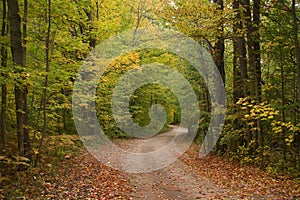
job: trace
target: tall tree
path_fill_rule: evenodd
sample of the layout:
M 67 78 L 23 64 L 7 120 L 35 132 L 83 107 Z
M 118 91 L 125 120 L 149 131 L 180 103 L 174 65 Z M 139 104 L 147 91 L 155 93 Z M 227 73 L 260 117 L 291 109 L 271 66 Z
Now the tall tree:
M 297 71 L 297 75 L 298 79 L 297 78 L 298 90 L 298 97 L 299 109 L 300 107 L 300 46 L 298 36 L 298 20 L 296 10 L 296 0 L 292 0 L 292 9 L 291 9 L 293 21 L 293 32 L 294 48 L 296 60 Z
M 6 111 L 7 109 L 7 87 L 5 82 L 3 82 L 1 86 L 2 95 L 1 96 L 1 115 L 0 124 L 1 130 L 0 128 L 1 143 L 2 147 L 5 147 L 7 143 L 6 137 L 7 127 Z M 2 25 L 1 34 L 2 38 L 5 38 L 6 37 L 8 33 L 7 18 L 7 1 L 5 0 L 3 0 L 2 17 Z M 7 51 L 6 44 L 5 44 L 2 39 L 1 46 L 1 67 L 6 68 L 7 66 Z
M 28 103 L 27 99 L 28 89 L 25 85 L 23 91 L 24 106 L 23 104 L 24 110 L 23 117 L 24 115 L 24 155 L 29 158 L 31 159 L 31 147 L 29 133 L 29 128 L 28 109 Z M 27 30 L 28 12 L 28 0 L 24 0 L 24 5 L 23 24 L 23 29 L 22 31 L 23 35 L 22 39 L 23 43 L 24 55 L 24 63 L 25 67 L 26 65 L 27 46 Z
M 241 4 L 241 0 L 234 0 L 233 3 L 235 22 L 233 25 L 233 82 L 233 99 L 235 104 L 240 98 L 245 98 L 248 94 L 248 89 L 247 84 L 248 76 L 247 57 L 246 44 L 244 32 L 244 27 L 242 21 Z M 236 118 L 233 125 L 235 130 L 238 130 L 245 127 L 246 133 L 247 141 L 249 144 L 252 138 L 251 134 L 247 125 L 238 118 Z M 238 109 L 234 108 L 233 111 L 238 113 Z
M 247 47 L 248 52 L 249 72 L 249 88 L 250 96 L 255 99 L 258 104 L 261 102 L 261 66 L 260 43 L 260 35 L 259 31 L 260 27 L 260 0 L 253 0 L 253 10 L 251 10 L 250 0 L 242 0 L 243 5 L 244 9 L 244 15 L 246 27 Z M 263 143 L 262 128 L 261 122 L 258 118 L 255 123 L 256 123 L 256 128 L 253 134 L 253 138 L 256 143 L 256 146 L 263 147 Z
M 298 99 L 298 104 L 300 110 L 300 46 L 298 36 L 298 23 L 299 19 L 297 18 L 296 7 L 296 0 L 292 0 L 292 9 L 291 9 L 293 21 L 293 32 L 294 48 L 296 60 L 297 72 L 297 81 Z M 298 134 L 296 137 L 296 142 L 300 143 L 300 135 L 298 132 Z M 298 158 L 300 158 L 300 145 L 298 145 L 297 148 L 298 154 Z
M 248 92 L 247 86 L 248 72 L 247 65 L 246 44 L 243 32 L 244 27 L 243 27 L 241 14 L 240 9 L 240 1 L 238 0 L 234 0 L 233 3 L 233 7 L 235 14 L 235 22 L 233 26 L 233 48 L 234 52 L 233 63 L 233 89 L 234 89 L 233 93 L 234 101 L 236 102 L 239 98 L 243 98 L 247 96 L 247 90 Z
M 12 58 L 14 65 L 15 73 L 17 73 L 18 80 L 16 80 L 15 87 L 15 101 L 16 109 L 17 129 L 18 145 L 19 155 L 24 156 L 28 153 L 26 148 L 24 148 L 24 142 L 26 123 L 26 114 L 27 114 L 25 110 L 26 108 L 25 104 L 27 103 L 27 93 L 26 88 L 23 83 L 25 78 L 23 72 L 26 65 L 26 57 L 24 49 L 22 44 L 23 40 L 21 29 L 21 20 L 19 7 L 18 0 L 8 0 L 8 17 L 10 25 L 10 36 L 11 46 Z M 30 141 L 25 141 L 28 142 Z
M 51 0 L 48 0 L 48 8 L 46 14 L 47 27 L 47 31 L 45 45 L 46 46 L 45 53 L 46 76 L 45 77 L 43 93 L 43 128 L 42 137 L 40 141 L 38 151 L 39 151 L 36 157 L 34 165 L 37 166 L 38 160 L 39 160 L 40 152 L 44 141 L 45 135 L 46 137 L 48 123 L 47 118 L 47 100 L 48 102 L 47 93 L 49 83 L 49 79 L 48 74 L 50 71 L 50 48 L 51 24 Z
M 213 58 L 220 73 L 224 83 L 225 83 L 225 78 L 224 59 L 224 53 L 225 49 L 224 40 L 224 25 L 223 18 L 221 18 L 218 28 L 219 30 L 219 35 L 217 36 L 217 40 L 215 45 L 214 47 L 214 51 Z M 217 11 L 223 12 L 224 8 L 224 4 L 223 0 L 214 0 L 214 3 L 218 5 Z

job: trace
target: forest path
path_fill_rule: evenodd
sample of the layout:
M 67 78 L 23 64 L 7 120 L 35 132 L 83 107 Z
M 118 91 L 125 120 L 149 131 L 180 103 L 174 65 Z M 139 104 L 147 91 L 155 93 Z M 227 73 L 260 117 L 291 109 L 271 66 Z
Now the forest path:
M 207 179 L 197 173 L 193 168 L 189 166 L 180 159 L 169 166 L 159 170 L 151 172 L 132 174 L 128 174 L 128 178 L 135 187 L 135 192 L 131 194 L 133 199 L 205 199 L 218 198 L 222 197 L 224 199 L 237 199 L 232 194 L 232 192 L 223 188 L 217 186 Z M 176 126 L 171 126 L 171 130 L 167 132 L 159 134 L 147 139 L 132 139 L 127 141 L 127 150 L 135 152 L 145 153 L 158 150 L 165 146 L 178 134 L 187 134 L 187 129 L 181 128 L 178 130 Z M 182 155 L 188 159 L 190 159 L 187 154 Z M 133 159 L 132 162 L 137 163 Z

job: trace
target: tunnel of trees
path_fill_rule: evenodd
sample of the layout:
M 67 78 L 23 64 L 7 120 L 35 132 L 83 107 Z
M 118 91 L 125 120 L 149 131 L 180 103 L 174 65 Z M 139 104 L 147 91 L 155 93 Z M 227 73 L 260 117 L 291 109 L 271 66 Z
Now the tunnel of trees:
M 39 1 L 17 0 L 1 0 L 1 65 L 0 69 L 1 99 L 0 133 L 1 151 L 0 161 L 4 166 L 11 154 L 13 162 L 18 162 L 19 170 L 25 169 L 30 165 L 37 165 L 47 138 L 51 136 L 76 134 L 72 113 L 72 91 L 75 78 L 81 63 L 93 48 L 109 37 L 128 29 L 152 26 L 157 26 L 177 30 L 199 42 L 211 55 L 222 76 L 226 89 L 227 104 L 226 119 L 223 131 L 214 152 L 251 165 L 256 165 L 272 173 L 280 173 L 299 178 L 300 174 L 300 51 L 299 37 L 300 4 L 294 0 L 227 0 L 213 0 L 212 2 L 203 0 L 145 0 L 131 1 L 119 0 L 109 1 L 87 0 L 43 0 Z M 129 137 L 117 128 L 111 113 L 110 101 L 112 89 L 119 78 L 127 71 L 148 63 L 158 62 L 170 66 L 178 71 L 190 82 L 198 97 L 201 112 L 196 142 L 202 142 L 210 121 L 211 104 L 208 91 L 201 75 L 185 60 L 173 54 L 160 50 L 141 50 L 122 55 L 112 63 L 99 83 L 96 102 L 98 121 L 105 132 L 110 138 Z M 148 125 L 150 119 L 148 112 L 151 105 L 158 103 L 166 108 L 168 117 L 166 125 L 179 123 L 181 114 L 177 99 L 171 91 L 159 85 L 150 84 L 138 89 L 130 98 L 130 112 L 136 123 L 142 126 Z

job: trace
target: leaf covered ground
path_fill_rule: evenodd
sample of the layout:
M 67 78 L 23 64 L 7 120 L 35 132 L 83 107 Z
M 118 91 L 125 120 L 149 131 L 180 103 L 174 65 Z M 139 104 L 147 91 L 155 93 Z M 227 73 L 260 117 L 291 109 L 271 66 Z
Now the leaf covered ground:
M 183 199 L 184 196 L 189 197 L 196 196 L 200 199 L 233 199 L 238 196 L 241 199 L 300 199 L 300 183 L 283 177 L 279 178 L 273 178 L 266 173 L 254 167 L 245 166 L 228 160 L 217 155 L 209 155 L 199 160 L 198 155 L 199 149 L 199 145 L 193 144 L 187 152 L 174 165 L 160 171 L 152 172 L 145 175 L 131 174 L 116 170 L 101 164 L 90 154 L 83 147 L 78 147 L 78 151 L 73 149 L 64 149 L 64 154 L 59 154 L 60 158 L 52 162 L 47 158 L 42 159 L 39 167 L 20 172 L 9 169 L 2 168 L 0 180 L 0 199 L 15 199 L 19 198 L 28 199 L 139 199 L 139 197 L 155 197 L 156 199 Z M 118 142 L 120 146 L 128 144 L 128 140 Z M 191 182 L 196 173 L 198 180 L 195 182 Z M 54 156 L 58 157 L 58 153 L 56 148 Z M 62 141 L 67 141 L 66 139 L 60 140 L 60 146 Z M 71 142 L 66 142 L 66 145 L 70 145 Z M 168 194 L 172 197 L 167 198 Z M 177 167 L 177 163 L 181 163 Z
M 114 199 L 119 198 L 124 199 L 128 199 L 133 187 L 131 185 L 125 174 L 121 172 L 101 164 L 83 148 L 77 136 L 55 136 L 47 139 L 45 147 L 38 166 L 35 168 L 31 167 L 24 171 L 18 171 L 13 164 L 1 163 L 0 176 L 0 199 Z
M 54 183 L 45 183 L 45 189 L 42 194 L 45 197 L 52 199 L 112 199 L 119 198 L 124 199 L 129 198 L 129 194 L 133 191 L 128 179 L 124 173 L 101 164 L 92 156 L 86 150 L 82 149 L 77 157 L 69 158 L 63 162 L 62 166 L 57 167 L 57 177 L 56 175 Z
M 211 181 L 216 184 L 230 189 L 234 193 L 242 198 L 248 199 L 257 197 L 259 199 L 263 198 L 268 199 L 300 199 L 300 182 L 296 181 L 290 180 L 284 177 L 274 178 L 265 172 L 261 171 L 259 168 L 242 165 L 236 162 L 229 161 L 225 158 L 221 157 L 217 155 L 209 155 L 199 160 L 198 153 L 200 148 L 199 145 L 194 144 L 186 153 L 190 156 L 188 157 L 182 156 L 181 159 L 182 160 L 196 171 L 200 175 L 207 178 Z

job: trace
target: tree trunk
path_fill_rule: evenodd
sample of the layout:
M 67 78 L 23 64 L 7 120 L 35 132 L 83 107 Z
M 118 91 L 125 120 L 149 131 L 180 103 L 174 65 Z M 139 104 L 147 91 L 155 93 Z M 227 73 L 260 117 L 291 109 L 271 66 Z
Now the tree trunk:
M 253 5 L 253 18 L 251 14 L 251 10 L 250 1 L 248 0 L 243 0 L 244 11 L 246 28 L 248 51 L 249 68 L 250 76 L 249 82 L 251 83 L 249 87 L 250 91 L 250 95 L 255 96 L 256 100 L 256 101 L 261 102 L 261 66 L 260 59 L 261 61 L 260 54 L 260 32 L 259 34 L 260 28 L 260 0 L 254 0 Z
M 236 22 L 234 25 L 233 30 L 234 34 L 233 45 L 234 50 L 233 67 L 233 89 L 234 87 L 233 96 L 234 102 L 236 102 L 241 98 L 245 98 L 248 94 L 248 82 L 247 84 L 248 77 L 247 58 L 246 43 L 243 32 L 244 28 L 242 22 L 242 18 L 241 14 L 240 7 L 241 2 L 238 0 L 234 0 L 233 5 L 233 9 L 235 10 L 236 16 Z M 233 124 L 235 129 L 237 130 L 242 128 L 246 128 L 247 132 L 246 134 L 247 138 L 247 142 L 250 143 L 251 139 L 252 139 L 248 124 L 244 124 L 240 119 L 235 119 L 234 124 Z M 237 109 L 236 112 L 238 111 Z
M 29 158 L 30 160 L 32 159 L 32 155 L 30 139 L 29 134 L 29 129 L 28 110 L 28 103 L 27 98 L 28 94 L 28 90 L 26 86 L 24 86 L 23 94 L 24 104 L 24 114 L 23 112 L 24 118 L 24 145 L 25 157 Z M 28 0 L 24 0 L 24 6 L 23 25 L 23 37 L 24 61 L 25 59 L 24 64 L 26 67 L 26 57 L 27 47 L 26 49 L 27 41 L 27 27 L 28 9 Z
M 234 36 L 233 42 L 234 48 L 234 57 L 235 63 L 234 72 L 234 99 L 237 100 L 240 98 L 243 98 L 247 96 L 247 77 L 248 79 L 247 71 L 248 71 L 247 67 L 247 63 L 246 46 L 244 36 L 245 35 L 241 34 L 243 27 L 241 20 L 240 6 L 240 2 L 238 0 L 234 0 L 233 5 L 233 9 L 235 10 L 236 14 L 236 23 L 234 24 L 233 31 L 235 35 Z
M 224 86 L 225 84 L 225 78 L 226 78 L 224 66 L 224 53 L 225 49 L 224 40 L 224 25 L 222 20 L 221 19 L 219 26 L 219 35 L 217 39 L 217 41 L 214 47 L 214 53 L 213 57 L 214 61 L 217 66 L 223 80 Z M 223 0 L 214 0 L 214 4 L 215 2 L 218 6 L 218 10 L 219 10 L 223 11 L 224 9 Z
M 25 156 L 24 147 L 24 130 L 25 124 L 24 122 L 25 114 L 24 106 L 25 102 L 24 97 L 26 96 L 25 87 L 23 86 L 22 79 L 24 79 L 21 74 L 22 72 L 22 68 L 24 68 L 26 63 L 24 49 L 22 45 L 21 23 L 21 19 L 19 13 L 19 8 L 17 0 L 8 0 L 8 17 L 10 24 L 10 31 L 11 49 L 13 62 L 15 65 L 15 69 L 16 73 L 20 74 L 20 77 L 15 86 L 15 102 L 16 108 L 17 130 L 18 144 L 19 156 Z
M 253 11 L 251 15 L 251 11 L 250 0 L 243 0 L 244 11 L 247 37 L 248 52 L 249 70 L 250 74 L 249 83 L 249 90 L 251 99 L 255 99 L 257 104 L 261 103 L 261 66 L 260 59 L 261 61 L 260 50 L 260 32 L 259 34 L 260 28 L 260 0 L 253 0 Z M 256 131 L 253 132 L 253 137 L 255 141 L 256 147 L 259 147 L 259 151 L 261 156 L 262 161 L 263 149 L 263 140 L 261 120 L 257 118 L 256 122 Z
M 1 98 L 1 114 L 0 125 L 1 129 L 0 130 L 1 142 L 1 146 L 4 148 L 7 144 L 6 134 L 7 130 L 7 121 L 6 117 L 7 105 L 7 87 L 5 83 L 2 83 L 1 88 L 1 93 L 2 91 Z M 3 6 L 2 25 L 1 34 L 2 38 L 5 38 L 6 37 L 8 33 L 7 20 L 7 9 L 6 0 L 3 0 Z M 3 43 L 5 42 L 1 42 L 1 67 L 5 68 L 6 66 L 7 68 L 7 51 L 6 44 Z M 4 76 L 6 76 L 5 73 Z
M 293 29 L 294 47 L 295 55 L 296 59 L 297 73 L 297 82 L 298 94 L 298 98 L 299 110 L 300 108 L 300 46 L 298 36 L 298 26 L 297 17 L 296 8 L 296 4 L 295 0 L 292 0 L 292 6 L 293 24 Z
M 256 99 L 260 104 L 262 100 L 261 97 L 262 93 L 261 88 L 261 79 L 262 81 L 261 74 L 261 63 L 260 42 L 260 0 L 254 0 L 253 11 L 253 34 L 254 38 L 253 45 L 254 52 L 255 68 L 255 95 Z M 260 118 L 259 120 L 258 118 L 257 123 L 257 124 L 258 145 L 260 149 L 259 151 L 261 159 L 261 164 L 263 164 L 263 148 L 264 146 L 263 129 Z
M 45 55 L 46 75 L 44 84 L 43 95 L 43 126 L 42 137 L 40 141 L 38 149 L 38 153 L 35 160 L 34 166 L 37 166 L 39 158 L 44 140 L 45 136 L 46 136 L 48 123 L 47 118 L 47 105 L 48 97 L 47 99 L 48 80 L 48 74 L 50 71 L 50 44 L 51 24 L 51 0 L 48 0 L 48 9 L 46 15 L 46 20 L 48 25 L 46 39 L 45 43 L 46 47 Z
M 294 44 L 295 48 L 294 49 L 296 58 L 297 72 L 297 86 L 299 110 L 300 108 L 300 46 L 298 36 L 298 25 L 296 9 L 296 1 L 294 0 L 292 0 L 292 8 L 293 24 L 293 28 Z M 300 159 L 300 145 L 297 146 L 298 155 L 298 159 Z M 298 132 L 298 134 L 296 137 L 296 142 L 300 142 L 300 135 Z

